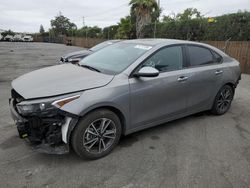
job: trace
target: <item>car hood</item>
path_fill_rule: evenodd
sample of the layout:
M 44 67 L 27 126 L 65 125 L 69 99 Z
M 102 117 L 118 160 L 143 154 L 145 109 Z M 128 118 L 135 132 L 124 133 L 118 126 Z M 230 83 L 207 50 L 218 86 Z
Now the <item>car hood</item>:
M 37 70 L 24 75 L 19 77 L 12 82 L 12 88 L 23 97 L 27 99 L 46 97 L 54 96 L 74 92 L 101 87 L 106 85 L 113 79 L 114 75 L 108 75 L 97 72 L 78 66 L 70 64 L 63 64 Z
M 72 58 L 78 56 L 76 57 L 81 56 L 86 56 L 92 53 L 90 50 L 80 50 L 82 51 L 78 51 L 70 53 L 69 53 L 63 56 L 64 59 L 67 59 Z

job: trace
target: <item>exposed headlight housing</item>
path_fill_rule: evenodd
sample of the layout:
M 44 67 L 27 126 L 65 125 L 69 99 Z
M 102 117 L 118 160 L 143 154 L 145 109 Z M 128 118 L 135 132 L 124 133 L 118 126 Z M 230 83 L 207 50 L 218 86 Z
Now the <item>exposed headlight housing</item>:
M 38 113 L 43 112 L 48 112 L 54 110 L 56 110 L 55 106 L 51 105 L 51 103 L 41 103 L 25 104 L 20 103 L 18 104 L 17 105 L 17 109 L 19 113 L 25 116 L 25 115 L 29 115 Z
M 44 100 L 28 101 L 24 101 L 20 103 L 17 104 L 17 108 L 18 112 L 24 116 L 38 114 L 44 115 L 42 114 L 54 115 L 57 110 L 62 107 L 66 104 L 80 97 L 80 93 L 79 95 L 76 95 L 59 99 L 58 98 L 58 97 L 54 99 L 46 99 L 43 101 Z

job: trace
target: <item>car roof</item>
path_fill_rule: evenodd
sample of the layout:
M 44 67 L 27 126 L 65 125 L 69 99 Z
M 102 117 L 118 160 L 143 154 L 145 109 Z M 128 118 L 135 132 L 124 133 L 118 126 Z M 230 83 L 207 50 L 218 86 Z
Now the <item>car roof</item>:
M 188 41 L 184 40 L 170 39 L 152 38 L 148 38 L 150 39 L 137 39 L 122 41 L 126 43 L 131 43 L 147 45 L 154 46 L 162 44 L 168 45 L 175 44 L 186 43 L 197 44 L 201 44 L 197 42 Z
M 103 42 L 112 42 L 113 43 L 120 42 L 122 40 L 116 39 L 112 40 L 107 40 Z
M 127 43 L 131 43 L 145 45 L 152 46 L 165 45 L 182 44 L 191 44 L 203 46 L 208 48 L 212 49 L 218 53 L 223 56 L 227 56 L 224 52 L 215 47 L 208 44 L 197 42 L 190 41 L 184 40 L 171 39 L 153 38 L 149 38 L 147 39 L 137 39 L 121 41 L 122 42 Z

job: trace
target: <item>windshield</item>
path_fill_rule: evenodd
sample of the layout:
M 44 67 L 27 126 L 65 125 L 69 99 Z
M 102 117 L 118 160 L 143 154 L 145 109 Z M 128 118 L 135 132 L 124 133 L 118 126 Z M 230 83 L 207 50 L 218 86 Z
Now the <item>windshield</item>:
M 103 42 L 99 44 L 98 44 L 95 46 L 89 49 L 90 51 L 94 51 L 94 52 L 99 50 L 109 45 L 113 44 L 113 42 L 109 41 L 105 41 L 107 42 Z
M 117 43 L 109 46 L 89 56 L 88 56 L 82 60 L 79 64 L 81 65 L 90 66 L 98 70 L 103 73 L 110 74 L 117 74 L 123 71 L 124 70 L 147 51 L 152 48 L 151 46 L 147 46 L 143 45 L 128 43 Z

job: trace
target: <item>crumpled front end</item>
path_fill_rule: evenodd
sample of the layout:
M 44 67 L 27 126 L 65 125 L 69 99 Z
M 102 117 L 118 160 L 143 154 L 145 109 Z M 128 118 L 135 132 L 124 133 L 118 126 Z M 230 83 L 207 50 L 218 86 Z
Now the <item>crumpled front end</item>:
M 19 104 L 24 101 L 24 98 L 20 95 L 12 88 L 12 95 L 9 101 L 10 105 L 10 109 L 12 117 L 14 120 L 18 130 L 20 138 L 27 138 L 34 147 L 38 151 L 51 154 L 63 154 L 69 152 L 69 146 L 68 142 L 69 138 L 69 127 L 73 127 L 77 122 L 78 118 L 74 115 L 63 111 L 58 108 L 49 108 L 49 110 L 42 111 L 38 113 L 33 112 L 24 115 L 20 113 Z

